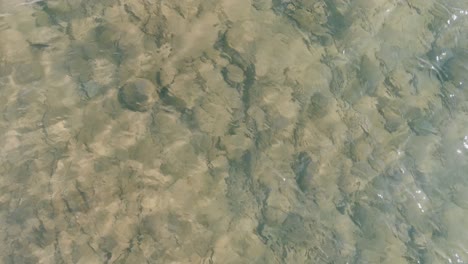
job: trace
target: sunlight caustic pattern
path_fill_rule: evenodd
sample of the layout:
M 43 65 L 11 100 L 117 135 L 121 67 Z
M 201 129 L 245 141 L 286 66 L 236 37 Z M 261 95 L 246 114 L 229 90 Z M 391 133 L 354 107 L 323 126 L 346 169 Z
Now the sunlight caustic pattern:
M 345 1 L 337 0 L 198 0 L 186 1 L 144 0 L 98 1 L 78 0 L 0 1 L 0 240 L 0 263 L 410 263 L 463 263 L 468 261 L 468 86 L 468 1 L 371 0 Z

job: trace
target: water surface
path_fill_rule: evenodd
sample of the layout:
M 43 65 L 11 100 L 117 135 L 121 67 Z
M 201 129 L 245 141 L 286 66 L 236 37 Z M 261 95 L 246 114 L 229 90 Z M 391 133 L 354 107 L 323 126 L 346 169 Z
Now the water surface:
M 440 1 L 240 0 L 194 1 L 129 0 L 115 1 L 17 0 L 0 2 L 0 234 L 1 263 L 464 263 L 468 261 L 468 77 L 468 2 L 460 0 Z

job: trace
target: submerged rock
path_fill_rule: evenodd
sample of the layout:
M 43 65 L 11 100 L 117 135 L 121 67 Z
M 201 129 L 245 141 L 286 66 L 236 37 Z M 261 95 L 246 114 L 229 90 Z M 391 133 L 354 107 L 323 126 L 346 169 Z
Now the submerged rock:
M 119 100 L 123 107 L 133 111 L 144 112 L 150 109 L 152 105 L 156 102 L 157 97 L 155 85 L 147 79 L 137 78 L 129 81 L 120 88 L 119 93 Z
M 103 89 L 103 87 L 94 81 L 92 80 L 85 82 L 80 84 L 81 90 L 81 91 L 85 97 L 86 98 L 88 99 L 93 98 L 99 94 Z
M 6 62 L 3 58 L 1 59 L 0 60 L 0 77 L 4 77 L 10 75 L 12 71 L 12 67 L 10 63 Z
M 384 127 L 388 132 L 393 133 L 400 129 L 405 122 L 405 121 L 398 112 L 398 111 L 394 109 L 390 106 L 385 106 L 383 107 L 379 107 L 379 112 L 383 117 L 385 121 Z
M 419 117 L 410 121 L 408 124 L 413 132 L 414 132 L 419 136 L 426 136 L 432 134 L 437 134 L 437 130 L 433 125 L 427 118 L 423 117 Z
M 310 99 L 310 104 L 307 110 L 308 116 L 311 118 L 321 118 L 327 115 L 329 111 L 329 107 L 330 101 L 326 96 L 319 92 L 316 92 Z
M 296 181 L 300 189 L 304 192 L 312 191 L 314 187 L 313 182 L 313 163 L 312 159 L 309 154 L 305 152 L 302 152 L 297 155 L 293 164 L 292 163 L 292 168 L 296 177 Z
M 366 94 L 371 96 L 374 95 L 379 85 L 383 80 L 384 78 L 381 72 L 378 64 L 367 56 L 362 56 L 359 71 L 359 78 L 362 86 Z
M 113 50 L 117 47 L 117 44 L 121 38 L 122 33 L 120 29 L 117 27 L 113 25 L 109 24 L 102 24 L 95 28 L 95 34 L 96 40 L 100 47 Z
M 235 88 L 239 86 L 244 82 L 245 78 L 244 71 L 239 67 L 235 65 L 231 64 L 230 64 L 224 68 L 222 73 L 226 82 L 231 86 Z
M 28 63 L 20 64 L 15 67 L 15 71 L 13 76 L 16 83 L 21 84 L 27 84 L 32 82 L 41 80 L 43 78 L 44 72 L 42 66 L 38 63 L 31 62 L 33 63 Z
M 455 86 L 461 88 L 461 87 L 465 87 L 468 83 L 468 52 L 466 52 L 462 51 L 448 61 L 446 67 L 447 68 L 449 77 Z

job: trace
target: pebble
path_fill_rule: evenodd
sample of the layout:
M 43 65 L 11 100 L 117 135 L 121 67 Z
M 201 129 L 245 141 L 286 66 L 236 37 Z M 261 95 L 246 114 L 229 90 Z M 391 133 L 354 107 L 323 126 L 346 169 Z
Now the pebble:
M 128 109 L 133 111 L 144 112 L 150 109 L 152 105 L 156 102 L 157 97 L 155 85 L 147 79 L 137 78 L 129 81 L 120 88 L 119 93 L 119 100 L 122 106 Z

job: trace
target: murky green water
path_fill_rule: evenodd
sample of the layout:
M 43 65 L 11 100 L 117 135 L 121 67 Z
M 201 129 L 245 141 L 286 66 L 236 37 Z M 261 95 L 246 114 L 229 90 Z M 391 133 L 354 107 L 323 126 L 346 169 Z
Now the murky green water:
M 0 0 L 0 238 L 0 263 L 357 263 L 466 263 L 468 257 L 468 2 L 460 0 L 441 1 L 333 0 L 219 0 L 166 1 L 154 0 L 87 1 L 47 0 L 38 1 Z

